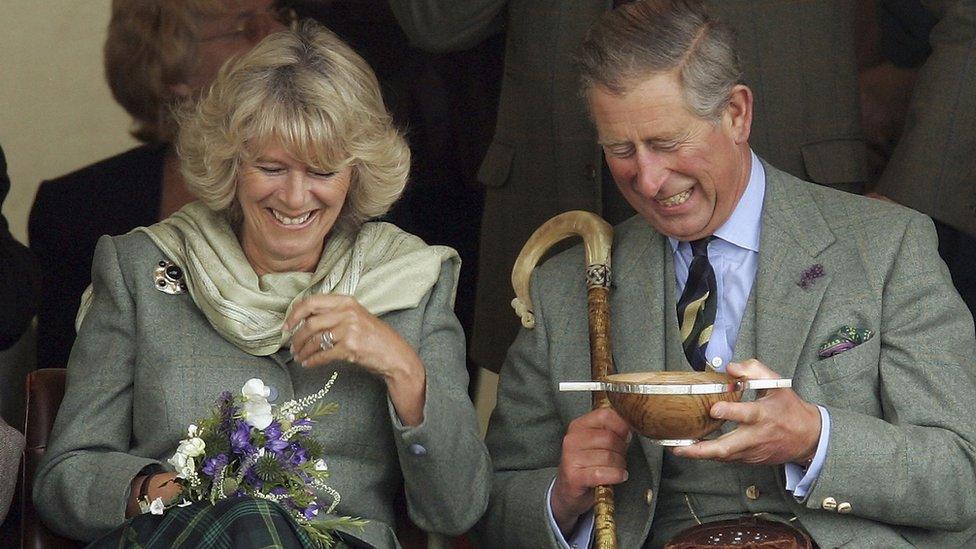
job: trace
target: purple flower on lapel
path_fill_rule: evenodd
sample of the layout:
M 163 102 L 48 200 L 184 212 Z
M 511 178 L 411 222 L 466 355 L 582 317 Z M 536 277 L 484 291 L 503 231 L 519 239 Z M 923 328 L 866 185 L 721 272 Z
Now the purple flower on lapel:
M 809 289 L 813 285 L 814 281 L 824 276 L 824 270 L 822 264 L 818 263 L 806 269 L 802 274 L 800 279 L 797 283 L 798 286 L 805 290 Z

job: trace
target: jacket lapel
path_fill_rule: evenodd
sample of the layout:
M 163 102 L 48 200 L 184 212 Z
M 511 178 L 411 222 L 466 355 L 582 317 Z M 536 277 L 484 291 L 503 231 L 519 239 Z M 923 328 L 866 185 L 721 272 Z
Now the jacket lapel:
M 660 371 L 674 359 L 668 341 L 677 337 L 677 321 L 674 312 L 674 267 L 667 239 L 655 231 L 638 216 L 618 226 L 612 265 L 614 278 L 611 301 L 612 323 L 612 349 L 616 370 L 621 373 Z M 619 531 L 621 546 L 636 546 L 647 537 L 652 513 L 639 499 L 648 486 L 644 484 L 635 489 L 639 494 L 617 509 L 619 513 L 630 515 L 629 522 L 643 524 L 642 531 Z M 648 467 L 647 474 L 653 494 L 658 492 L 663 450 L 643 437 L 636 437 L 640 445 L 639 449 L 631 448 L 630 457 L 642 454 Z M 632 482 L 645 475 L 634 471 Z M 672 342 L 677 352 L 681 353 L 680 344 Z M 628 491 L 620 487 L 621 498 Z
M 816 258 L 836 240 L 808 191 L 802 186 L 793 184 L 791 177 L 763 162 L 767 183 L 764 207 L 758 271 L 754 287 L 756 310 L 756 358 L 768 367 L 784 377 L 792 377 L 800 354 L 831 278 L 831 272 L 824 272 L 820 275 L 810 274 L 822 263 Z M 804 286 L 800 283 L 806 272 L 809 283 Z
M 616 371 L 620 373 L 657 371 L 664 370 L 667 329 L 661 325 L 662 312 L 666 306 L 666 291 L 662 291 L 661 285 L 665 278 L 667 256 L 662 252 L 667 240 L 651 228 L 643 219 L 636 217 L 618 227 L 621 238 L 616 238 L 616 248 L 613 258 L 613 279 L 611 305 L 612 323 L 612 350 Z M 673 294 L 673 273 L 671 287 Z

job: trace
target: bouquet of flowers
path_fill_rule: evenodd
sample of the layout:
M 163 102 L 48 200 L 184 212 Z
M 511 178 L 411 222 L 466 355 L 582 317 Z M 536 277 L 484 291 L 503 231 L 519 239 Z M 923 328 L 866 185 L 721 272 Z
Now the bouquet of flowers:
M 276 406 L 267 402 L 272 390 L 259 379 L 251 379 L 244 386 L 239 397 L 226 391 L 219 396 L 212 415 L 188 427 L 187 438 L 181 441 L 170 462 L 177 470 L 183 506 L 200 500 L 214 503 L 223 498 L 247 496 L 275 501 L 288 510 L 316 543 L 328 548 L 335 543 L 334 529 L 341 526 L 361 529 L 367 521 L 349 517 L 313 520 L 322 509 L 331 514 L 340 501 L 340 494 L 324 482 L 330 475 L 321 443 L 310 435 L 314 420 L 338 411 L 338 404 L 321 402 L 339 375 L 335 372 L 321 391 L 299 400 L 291 400 Z M 315 488 L 331 496 L 331 503 L 326 506 L 317 496 Z M 161 513 L 165 505 L 158 500 L 149 505 L 153 513 Z

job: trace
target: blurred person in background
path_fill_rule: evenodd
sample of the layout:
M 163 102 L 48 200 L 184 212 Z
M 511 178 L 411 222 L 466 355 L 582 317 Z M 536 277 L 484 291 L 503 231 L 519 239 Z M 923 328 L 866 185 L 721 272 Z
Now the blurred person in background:
M 5 218 L 0 214 L 0 351 L 6 350 L 16 343 L 27 329 L 34 314 L 36 303 L 36 271 L 33 259 L 25 246 L 14 239 L 10 233 Z M 24 437 L 0 418 L 0 523 L 4 521 L 16 485 L 18 466 L 24 445 Z M 0 146 L 0 204 L 1 206 L 10 188 L 10 182 L 7 172 L 5 154 Z M 8 379 L 1 379 L 0 383 L 9 383 Z

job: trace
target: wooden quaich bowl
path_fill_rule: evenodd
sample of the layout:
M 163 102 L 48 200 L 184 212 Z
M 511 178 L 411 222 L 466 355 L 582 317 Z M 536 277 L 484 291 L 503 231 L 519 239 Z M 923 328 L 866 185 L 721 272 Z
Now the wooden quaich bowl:
M 641 372 L 609 375 L 603 381 L 587 382 L 560 382 L 560 391 L 605 391 L 613 407 L 628 423 L 633 429 L 654 442 L 666 446 L 681 446 L 693 444 L 719 428 L 724 422 L 709 415 L 710 406 L 721 401 L 740 401 L 744 390 L 792 387 L 792 379 L 774 379 L 752 380 L 736 379 L 722 373 L 710 372 Z

